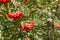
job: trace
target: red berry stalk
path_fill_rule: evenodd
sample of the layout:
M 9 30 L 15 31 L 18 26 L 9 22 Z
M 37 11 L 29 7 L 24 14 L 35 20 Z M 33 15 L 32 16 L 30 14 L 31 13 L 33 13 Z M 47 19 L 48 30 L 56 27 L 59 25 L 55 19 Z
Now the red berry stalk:
M 24 13 L 22 12 L 17 12 L 14 14 L 10 14 L 12 13 L 8 14 L 8 17 L 11 19 L 17 20 L 21 19 L 24 15 Z
M 27 24 L 21 27 L 20 29 L 23 31 L 29 31 L 33 29 L 36 25 L 37 24 L 33 23 L 31 24 Z
M 0 3 L 5 4 L 6 4 L 12 1 L 10 0 L 0 0 Z

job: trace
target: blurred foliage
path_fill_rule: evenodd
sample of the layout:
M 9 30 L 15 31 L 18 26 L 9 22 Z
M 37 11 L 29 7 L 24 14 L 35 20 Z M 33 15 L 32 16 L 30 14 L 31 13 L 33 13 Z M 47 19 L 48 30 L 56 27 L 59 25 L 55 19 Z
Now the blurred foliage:
M 2 33 L 0 33 L 2 37 L 1 36 L 1 40 L 26 40 L 27 37 L 30 37 L 31 39 L 32 40 L 60 40 L 60 29 L 55 28 L 54 25 L 56 24 L 60 24 L 60 0 L 29 0 L 30 3 L 29 4 L 25 4 L 24 1 L 25 0 L 12 0 L 12 2 L 5 5 L 0 3 L 0 23 L 1 27 L 0 25 L 1 29 L 0 28 L 1 32 Z M 17 11 L 23 11 L 25 15 L 24 18 L 20 19 L 22 20 L 17 21 L 9 19 L 7 16 L 8 13 L 15 13 Z M 32 23 L 30 22 L 35 22 L 37 24 L 36 28 L 31 31 L 27 32 L 29 31 L 24 31 L 24 32 L 20 30 L 20 28 L 23 24 L 28 23 L 28 22 Z M 36 8 L 36 7 L 38 5 L 42 8 Z

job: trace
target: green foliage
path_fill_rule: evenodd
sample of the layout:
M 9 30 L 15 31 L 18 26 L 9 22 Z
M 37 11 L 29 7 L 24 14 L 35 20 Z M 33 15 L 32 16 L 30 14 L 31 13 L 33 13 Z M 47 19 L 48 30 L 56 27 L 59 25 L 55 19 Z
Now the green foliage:
M 54 26 L 56 22 L 57 24 L 57 20 L 59 24 L 60 22 L 59 23 L 60 17 L 60 9 L 59 11 L 60 7 L 58 2 L 60 2 L 59 0 L 58 1 L 56 0 L 32 0 L 28 1 L 30 2 L 30 4 L 26 4 L 25 5 L 24 0 L 13 0 L 12 2 L 5 5 L 4 4 L 0 4 L 0 24 L 2 27 L 1 26 L 2 30 L 1 28 L 2 34 L 2 40 L 26 40 L 27 37 L 30 37 L 31 39 L 32 40 L 60 40 L 59 37 L 60 39 L 60 33 L 57 31 L 60 31 L 60 29 L 56 29 Z M 16 21 L 11 19 L 9 19 L 7 15 L 9 14 L 7 13 L 15 13 L 17 11 L 23 11 L 24 13 L 24 17 L 20 20 Z M 35 22 L 37 25 L 33 30 L 29 31 L 22 31 L 21 32 L 20 27 L 26 23 L 28 23 L 28 22 L 32 23 L 30 22 Z M 40 8 L 36 8 L 37 5 L 40 5 L 42 7 Z

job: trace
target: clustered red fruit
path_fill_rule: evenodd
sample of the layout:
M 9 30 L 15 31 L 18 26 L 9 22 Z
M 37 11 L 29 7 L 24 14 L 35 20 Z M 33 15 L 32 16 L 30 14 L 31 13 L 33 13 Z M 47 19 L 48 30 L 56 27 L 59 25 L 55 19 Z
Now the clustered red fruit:
M 9 13 L 8 16 L 10 19 L 18 20 L 22 18 L 24 16 L 24 12 L 17 12 L 14 14 Z
M 21 30 L 24 31 L 29 31 L 33 29 L 36 25 L 35 23 L 30 23 L 32 24 L 27 24 L 21 27 Z
M 10 0 L 0 0 L 0 3 L 6 4 L 12 1 Z
M 60 24 L 56 24 L 55 27 L 56 28 L 60 28 Z
M 28 36 L 27 39 L 27 40 L 31 40 Z
M 29 0 L 24 0 L 25 5 L 26 4 L 29 4 Z

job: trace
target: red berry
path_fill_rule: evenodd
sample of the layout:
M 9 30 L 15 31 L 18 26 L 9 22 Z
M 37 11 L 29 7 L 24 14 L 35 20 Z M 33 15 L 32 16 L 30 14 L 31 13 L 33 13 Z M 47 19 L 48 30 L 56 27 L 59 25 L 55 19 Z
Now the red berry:
M 12 1 L 10 0 L 0 0 L 0 3 L 6 4 Z
M 60 28 L 60 24 L 56 24 L 55 26 L 56 28 Z
M 34 27 L 37 25 L 34 23 L 32 23 L 31 26 Z
M 31 25 L 30 27 L 29 25 L 24 28 L 28 31 L 32 30 L 31 27 Z
M 18 20 L 18 16 L 14 14 L 13 18 L 14 20 Z
M 22 12 L 20 13 L 19 14 L 19 18 L 22 18 L 24 15 L 24 13 Z
M 22 25 L 21 30 L 24 31 L 25 29 L 24 25 L 23 27 Z
M 31 40 L 28 36 L 27 39 L 27 40 Z
M 13 19 L 16 20 L 21 19 L 24 15 L 24 13 L 22 12 L 16 12 L 14 15 Z
M 18 20 L 22 18 L 24 15 L 24 13 L 22 12 L 17 12 L 14 14 L 8 14 L 9 19 L 10 18 L 13 18 L 14 20 Z
M 23 29 L 25 29 L 27 31 L 29 31 L 33 29 L 36 25 L 33 23 L 32 24 L 28 24 L 24 25 Z M 25 30 L 21 30 L 23 31 Z
M 9 18 L 13 18 L 14 14 L 9 13 L 8 16 Z

